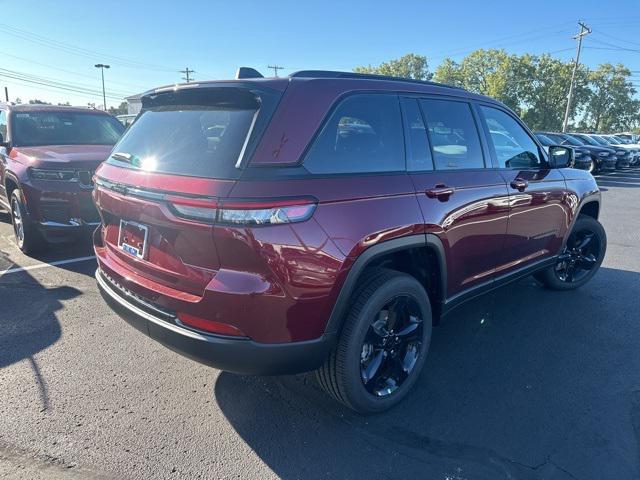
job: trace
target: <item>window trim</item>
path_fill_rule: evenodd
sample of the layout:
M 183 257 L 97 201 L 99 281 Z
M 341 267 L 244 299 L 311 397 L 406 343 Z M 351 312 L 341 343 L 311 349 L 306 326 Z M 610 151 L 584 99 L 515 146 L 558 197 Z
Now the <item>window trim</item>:
M 407 148 L 405 139 L 404 122 L 399 92 L 394 91 L 368 90 L 355 90 L 347 92 L 337 97 L 323 118 L 319 126 L 306 146 L 297 163 L 289 165 L 287 167 L 303 167 L 308 173 L 309 177 L 315 178 L 320 176 L 324 177 L 349 176 L 374 175 L 390 175 L 407 174 Z M 376 172 L 347 172 L 325 173 L 315 173 L 308 170 L 305 165 L 310 152 L 328 123 L 337 109 L 346 101 L 352 97 L 361 95 L 382 95 L 395 97 L 398 104 L 399 118 L 401 130 L 402 147 L 404 159 L 403 164 L 403 169 L 399 170 Z
M 492 160 L 493 168 L 503 171 L 524 170 L 541 170 L 550 168 L 545 150 L 541 147 L 541 143 L 529 129 L 520 118 L 508 109 L 499 105 L 489 103 L 480 101 L 475 101 L 475 107 L 482 122 L 484 132 L 490 147 L 489 150 Z M 538 150 L 538 154 L 540 161 L 540 165 L 536 167 L 530 167 L 526 168 L 518 167 L 504 167 L 500 166 L 497 156 L 496 151 L 484 113 L 481 107 L 493 108 L 502 112 L 513 119 L 524 131 L 532 141 Z
M 428 145 L 430 149 L 434 168 L 433 170 L 415 171 L 409 173 L 432 172 L 445 172 L 482 171 L 490 168 L 487 161 L 488 155 L 490 152 L 487 148 L 482 129 L 473 104 L 473 100 L 464 98 L 452 97 L 441 95 L 417 95 L 418 105 L 421 112 L 427 135 Z M 435 160 L 435 154 L 433 150 L 433 144 L 429 131 L 427 121 L 427 116 L 419 100 L 430 100 L 450 101 L 467 104 L 475 127 L 480 146 L 480 151 L 482 155 L 482 167 L 471 167 L 456 169 L 438 169 Z
M 403 129 L 405 148 L 405 168 L 407 173 L 435 172 L 435 165 L 429 140 L 429 137 L 423 112 L 419 103 L 419 98 L 412 96 L 399 95 L 399 99 L 401 110 Z M 425 130 L 427 148 L 432 168 L 422 170 L 409 168 L 409 161 L 413 160 L 413 152 L 408 149 L 411 141 L 407 130 L 409 127 L 406 114 L 405 103 L 408 101 L 414 101 L 417 108 Z

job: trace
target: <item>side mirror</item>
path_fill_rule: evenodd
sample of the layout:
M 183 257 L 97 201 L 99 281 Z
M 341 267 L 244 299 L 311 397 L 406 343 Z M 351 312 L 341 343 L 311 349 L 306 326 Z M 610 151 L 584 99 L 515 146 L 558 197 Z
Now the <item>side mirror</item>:
M 572 167 L 574 163 L 574 153 L 573 149 L 564 146 L 556 145 L 549 146 L 548 154 L 549 152 L 549 163 L 551 168 L 563 168 Z

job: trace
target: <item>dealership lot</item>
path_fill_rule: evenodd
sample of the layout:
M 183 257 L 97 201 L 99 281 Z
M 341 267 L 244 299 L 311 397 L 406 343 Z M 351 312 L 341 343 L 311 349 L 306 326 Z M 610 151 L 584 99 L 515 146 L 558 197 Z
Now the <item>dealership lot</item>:
M 379 416 L 361 417 L 332 402 L 316 385 L 312 375 L 278 378 L 239 377 L 196 364 L 169 351 L 129 327 L 107 308 L 94 285 L 95 264 L 89 243 L 73 245 L 34 259 L 25 256 L 13 245 L 8 215 L 0 214 L 0 476 L 11 478 L 413 478 L 465 479 L 530 478 L 637 478 L 640 473 L 640 184 L 640 168 L 598 177 L 603 196 L 601 219 L 608 233 L 608 252 L 601 270 L 583 289 L 565 293 L 543 290 L 529 277 L 469 303 L 450 314 L 434 332 L 430 356 L 417 388 L 398 408 Z

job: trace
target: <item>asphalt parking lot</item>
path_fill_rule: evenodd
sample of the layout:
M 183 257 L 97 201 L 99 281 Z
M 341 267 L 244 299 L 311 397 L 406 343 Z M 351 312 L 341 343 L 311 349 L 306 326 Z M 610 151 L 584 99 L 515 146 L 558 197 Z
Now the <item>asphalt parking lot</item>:
M 79 243 L 35 259 L 23 256 L 13 244 L 8 216 L 0 212 L 0 478 L 38 479 L 239 478 L 296 478 L 563 479 L 639 478 L 640 467 L 640 168 L 599 177 L 603 198 L 602 220 L 608 235 L 608 251 L 601 272 L 581 290 L 565 293 L 547 291 L 527 278 L 465 305 L 447 317 L 435 330 L 429 358 L 417 388 L 400 407 L 381 415 L 363 418 L 337 405 L 319 390 L 312 375 L 275 378 L 240 377 L 205 367 L 172 353 L 127 326 L 105 306 L 94 284 L 95 263 L 89 243 Z

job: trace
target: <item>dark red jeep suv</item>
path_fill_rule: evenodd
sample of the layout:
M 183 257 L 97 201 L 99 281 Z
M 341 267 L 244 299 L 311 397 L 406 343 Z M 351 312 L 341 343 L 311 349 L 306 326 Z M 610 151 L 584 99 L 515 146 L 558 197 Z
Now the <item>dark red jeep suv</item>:
M 83 231 L 88 235 L 99 223 L 99 216 L 91 200 L 94 169 L 105 159 L 125 129 L 116 119 L 107 113 L 91 109 L 59 106 L 0 104 L 0 205 L 10 210 L 17 244 L 24 253 L 32 253 L 48 242 L 59 242 L 71 239 Z
M 94 199 L 103 221 L 93 236 L 99 267 L 95 275 L 104 298 L 128 323 L 172 350 L 220 369 L 243 374 L 287 374 L 317 369 L 320 383 L 335 399 L 360 412 L 379 412 L 399 402 L 415 383 L 425 362 L 434 321 L 463 301 L 530 273 L 550 288 L 569 289 L 581 286 L 595 274 L 605 255 L 606 236 L 598 221 L 600 190 L 589 172 L 568 168 L 573 154 L 564 146 L 550 146 L 548 155 L 525 125 L 505 106 L 489 98 L 440 84 L 349 73 L 305 71 L 283 78 L 262 79 L 254 70 L 241 69 L 236 80 L 195 83 L 158 88 L 142 96 L 143 111 L 97 171 Z

